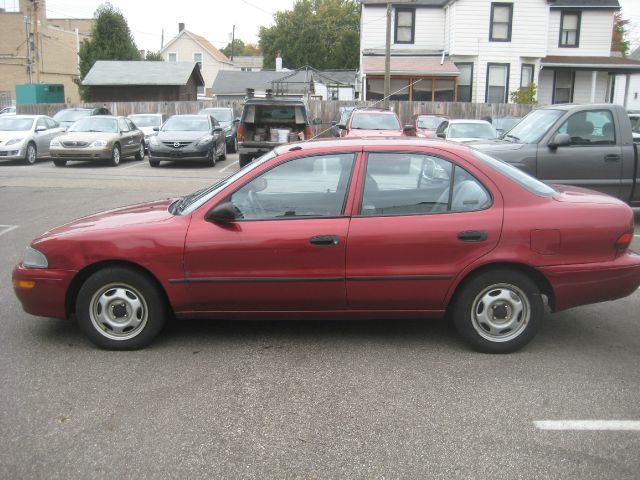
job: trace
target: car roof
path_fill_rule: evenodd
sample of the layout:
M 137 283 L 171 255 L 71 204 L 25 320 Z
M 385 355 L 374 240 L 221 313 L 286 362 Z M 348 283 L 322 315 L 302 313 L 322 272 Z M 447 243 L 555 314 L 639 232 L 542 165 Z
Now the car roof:
M 449 119 L 449 124 L 472 123 L 470 124 L 484 124 L 491 125 L 489 121 L 484 120 L 472 119 L 452 119 L 450 121 Z
M 133 113 L 128 115 L 128 117 L 135 116 L 150 116 L 148 115 L 160 116 L 164 115 L 163 113 L 155 112 L 151 113 L 151 112 L 147 113 Z
M 284 99 L 279 97 L 265 98 L 257 98 L 253 97 L 245 100 L 245 105 L 252 104 L 275 105 L 285 105 L 306 106 L 302 100 Z

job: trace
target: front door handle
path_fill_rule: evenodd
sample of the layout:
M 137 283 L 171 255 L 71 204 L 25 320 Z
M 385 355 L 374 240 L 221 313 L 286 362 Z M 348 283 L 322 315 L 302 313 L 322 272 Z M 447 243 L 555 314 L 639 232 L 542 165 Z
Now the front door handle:
M 310 243 L 313 245 L 328 246 L 334 246 L 339 244 L 340 240 L 339 236 L 333 235 L 318 235 L 320 236 L 315 236 L 310 239 Z
M 470 231 L 464 231 L 459 233 L 457 237 L 459 240 L 467 242 L 479 242 L 487 240 L 488 236 L 486 232 L 482 231 L 468 230 Z
M 620 160 L 621 156 L 618 154 L 607 154 L 609 155 L 605 155 L 604 160 L 607 162 L 612 162 Z

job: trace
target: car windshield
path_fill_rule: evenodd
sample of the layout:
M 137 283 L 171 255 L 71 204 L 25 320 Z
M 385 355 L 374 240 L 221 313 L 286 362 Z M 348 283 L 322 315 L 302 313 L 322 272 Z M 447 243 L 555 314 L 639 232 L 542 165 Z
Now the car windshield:
M 555 189 L 510 164 L 472 148 L 470 151 L 474 156 L 492 168 L 532 193 L 539 196 L 546 197 L 550 197 L 557 193 Z
M 161 126 L 162 122 L 162 117 L 159 115 L 132 115 L 127 117 L 134 122 L 137 127 L 157 127 Z
M 436 130 L 442 122 L 446 120 L 446 119 L 442 117 L 430 116 L 418 116 L 417 127 L 419 128 Z
M 179 116 L 174 116 L 167 120 L 161 128 L 162 131 L 200 131 L 205 132 L 210 130 L 209 122 L 207 121 L 206 117 L 197 117 L 191 116 L 187 117 Z
M 33 118 L 23 118 L 9 117 L 0 118 L 0 131 L 27 131 L 31 129 L 33 124 L 34 120 Z
M 640 115 L 636 115 L 632 116 L 629 116 L 631 124 L 632 130 L 632 131 L 636 133 L 640 133 Z
M 516 125 L 512 129 L 508 130 L 504 136 L 505 139 L 520 143 L 537 143 L 557 120 L 564 114 L 564 110 L 552 109 L 540 109 L 532 112 L 526 116 Z
M 89 117 L 84 119 L 79 120 L 70 127 L 68 131 L 71 132 L 94 132 L 115 133 L 119 132 L 117 120 L 113 118 L 97 117 Z
M 505 131 L 511 128 L 517 124 L 521 119 L 516 117 L 504 117 L 500 118 L 494 118 L 492 123 L 495 128 L 500 130 Z
M 380 130 L 400 130 L 400 125 L 396 115 L 386 114 L 358 113 L 353 116 L 351 127 L 353 129 Z
M 491 125 L 482 123 L 455 123 L 449 125 L 449 130 L 446 138 L 467 138 L 490 139 L 495 139 L 497 135 L 494 128 Z
M 186 215 L 191 213 L 206 202 L 225 187 L 252 170 L 258 167 L 268 160 L 277 157 L 274 149 L 253 161 L 228 177 L 209 187 L 186 196 L 176 203 L 172 204 L 172 213 L 178 215 Z
M 61 110 L 54 115 L 54 120 L 61 122 L 74 122 L 81 118 L 91 115 L 91 110 Z
M 234 118 L 231 110 L 224 108 L 217 109 L 215 108 L 207 108 L 209 109 L 204 109 L 199 112 L 199 114 L 204 114 L 213 116 L 218 122 L 232 122 Z

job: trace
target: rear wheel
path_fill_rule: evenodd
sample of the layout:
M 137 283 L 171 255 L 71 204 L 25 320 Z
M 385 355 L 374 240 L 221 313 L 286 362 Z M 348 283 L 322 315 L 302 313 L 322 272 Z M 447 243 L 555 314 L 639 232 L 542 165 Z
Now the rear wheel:
M 246 166 L 248 164 L 252 161 L 252 156 L 247 154 L 240 154 L 239 157 L 239 166 L 242 167 Z
M 158 167 L 160 165 L 160 161 L 159 160 L 155 160 L 149 159 L 149 165 L 152 167 Z
M 102 348 L 114 350 L 129 350 L 142 348 L 150 344 L 160 331 L 165 321 L 166 309 L 165 302 L 153 281 L 143 273 L 127 267 L 109 267 L 95 273 L 86 280 L 79 291 L 76 303 L 76 314 L 79 326 L 94 344 Z
M 143 160 L 145 152 L 145 147 L 144 142 L 141 142 L 140 147 L 138 151 L 135 156 L 135 159 L 138 160 Z
M 234 135 L 232 139 L 231 146 L 229 152 L 232 153 L 236 153 L 238 149 L 238 145 L 237 136 Z
M 32 142 L 30 142 L 27 146 L 25 153 L 25 159 L 24 159 L 26 164 L 31 165 L 35 164 L 37 157 L 37 150 L 36 145 Z
M 121 157 L 121 153 L 119 144 L 115 144 L 112 150 L 111 158 L 110 161 L 110 165 L 115 167 L 119 165 L 120 163 Z
M 53 161 L 55 166 L 59 167 L 63 167 L 66 166 L 67 162 L 67 160 L 61 159 L 54 159 Z
M 544 313 L 544 305 L 539 288 L 533 280 L 523 273 L 511 270 L 501 269 L 484 272 L 472 278 L 462 286 L 453 308 L 453 317 L 456 328 L 460 334 L 474 349 L 486 353 L 510 353 L 521 348 L 533 339 L 540 327 Z

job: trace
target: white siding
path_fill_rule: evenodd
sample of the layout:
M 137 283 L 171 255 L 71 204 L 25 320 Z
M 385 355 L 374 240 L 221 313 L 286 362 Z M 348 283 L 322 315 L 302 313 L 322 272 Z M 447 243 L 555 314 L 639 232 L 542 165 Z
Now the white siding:
M 631 74 L 630 78 L 628 95 L 626 108 L 630 110 L 640 110 L 640 74 Z M 624 105 L 625 101 L 625 95 L 626 75 L 617 75 L 616 77 L 613 103 Z
M 552 103 L 553 96 L 553 92 L 554 74 L 552 70 L 544 69 L 539 73 L 538 82 L 538 89 L 537 94 L 538 100 L 538 104 L 543 106 L 548 105 Z
M 602 103 L 606 101 L 606 95 L 608 78 L 608 74 L 605 72 L 598 72 L 596 79 L 595 98 L 593 102 L 591 101 L 592 79 L 592 71 L 576 71 L 575 76 L 573 102 L 578 103 Z
M 416 7 L 415 24 L 415 36 L 413 44 L 394 44 L 394 31 L 395 9 L 392 14 L 391 49 L 430 51 L 440 51 L 444 49 L 444 43 L 445 19 L 444 10 L 440 8 L 424 8 Z M 375 49 L 384 50 L 386 38 L 386 7 L 376 7 L 364 6 L 362 13 L 362 24 L 361 49 Z
M 581 19 L 579 43 L 579 47 L 575 48 L 558 47 L 559 42 L 561 11 L 557 10 L 551 10 L 550 14 L 547 51 L 547 55 L 552 56 L 560 55 L 569 56 L 609 56 L 611 48 L 611 40 L 613 24 L 613 11 L 582 10 Z

